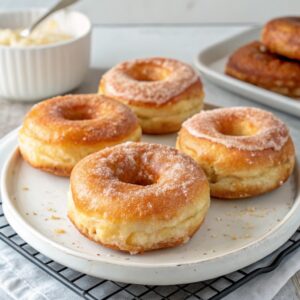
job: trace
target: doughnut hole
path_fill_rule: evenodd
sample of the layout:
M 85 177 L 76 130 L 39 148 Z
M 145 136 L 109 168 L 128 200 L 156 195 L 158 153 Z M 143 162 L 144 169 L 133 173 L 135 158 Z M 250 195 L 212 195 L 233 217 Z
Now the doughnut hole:
M 97 112 L 93 108 L 86 106 L 75 106 L 68 109 L 64 109 L 61 113 L 62 113 L 62 117 L 67 120 L 73 121 L 77 121 L 90 120 L 96 118 L 96 114 Z
M 169 76 L 171 72 L 167 69 L 156 65 L 150 64 L 136 64 L 127 71 L 127 74 L 131 77 L 137 81 L 160 81 L 164 80 Z
M 136 174 L 138 176 L 134 176 L 134 174 L 130 174 L 130 171 L 122 176 L 118 176 L 118 179 L 122 182 L 129 184 L 137 185 L 142 186 L 148 186 L 156 183 L 156 181 L 153 175 L 151 174 L 144 173 L 138 172 L 140 173 Z
M 258 132 L 258 128 L 251 122 L 247 120 L 230 120 L 228 123 L 228 119 L 226 122 L 221 122 L 217 128 L 217 129 L 221 134 L 229 136 L 253 136 Z
M 158 176 L 151 170 L 142 165 L 138 166 L 140 167 L 135 167 L 126 169 L 126 173 L 123 168 L 123 167 L 119 168 L 117 167 L 114 171 L 115 176 L 119 179 L 118 180 L 124 183 L 142 186 L 146 186 L 155 184 L 158 180 Z

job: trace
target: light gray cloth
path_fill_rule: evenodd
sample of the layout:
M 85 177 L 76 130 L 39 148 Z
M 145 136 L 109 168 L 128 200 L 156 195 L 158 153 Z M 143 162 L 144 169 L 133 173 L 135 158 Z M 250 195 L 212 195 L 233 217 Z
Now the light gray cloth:
M 260 275 L 235 291 L 228 296 L 223 299 L 226 300 L 241 300 L 239 299 L 248 300 L 269 300 L 273 298 L 280 290 L 293 275 L 300 269 L 300 248 L 293 253 L 277 268 L 274 271 Z
M 3 242 L 0 240 L 0 300 L 7 300 L 13 299 L 20 300 L 55 300 L 60 299 L 62 300 L 67 299 L 78 300 L 82 298 L 80 297 L 36 266 L 29 261 Z
M 20 300 L 70 300 L 78 300 L 82 298 L 77 295 L 59 282 L 34 265 L 0 240 L 0 300 L 9 300 L 13 299 Z M 254 300 L 252 299 L 267 300 L 272 299 L 294 273 L 300 269 L 300 249 L 290 255 L 274 272 L 261 275 L 254 279 L 225 298 L 227 300 Z

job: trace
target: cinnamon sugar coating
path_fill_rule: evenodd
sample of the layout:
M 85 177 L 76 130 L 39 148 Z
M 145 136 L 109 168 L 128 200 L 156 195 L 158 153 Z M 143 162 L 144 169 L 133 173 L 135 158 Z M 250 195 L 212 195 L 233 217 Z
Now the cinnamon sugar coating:
M 231 108 L 222 108 L 209 111 L 203 111 L 186 121 L 183 126 L 188 132 L 196 137 L 203 138 L 223 145 L 229 148 L 235 148 L 239 150 L 254 151 L 259 151 L 271 148 L 276 151 L 280 151 L 289 138 L 289 132 L 287 126 L 280 120 L 271 113 L 257 108 L 249 107 L 233 107 Z M 239 125 L 240 135 L 235 135 L 231 133 Z M 248 131 L 249 136 L 242 127 L 245 126 L 250 127 Z M 245 135 L 242 134 L 244 130 Z
M 85 94 L 81 95 L 73 95 L 59 96 L 39 103 L 34 106 L 25 117 L 22 130 L 28 132 L 37 138 L 50 143 L 57 143 L 70 142 L 78 144 L 92 144 L 101 141 L 112 141 L 126 136 L 138 127 L 137 119 L 128 107 L 112 99 L 96 94 Z
M 176 149 L 158 144 L 136 143 L 128 142 L 117 146 L 108 148 L 87 157 L 78 163 L 71 174 L 71 189 L 75 206 L 80 210 L 91 216 L 104 216 L 108 219 L 115 220 L 122 220 L 143 219 L 155 216 L 164 219 L 171 219 L 182 208 L 195 200 L 195 195 L 207 192 L 207 181 L 203 172 L 190 157 L 180 153 Z
M 136 103 L 141 102 L 145 104 L 154 104 L 158 106 L 163 105 L 182 93 L 197 81 L 199 81 L 199 77 L 195 71 L 188 65 L 175 59 L 157 58 L 148 58 L 146 59 L 138 59 L 121 63 L 110 70 L 102 77 L 101 84 L 104 94 L 116 98 L 121 98 Z

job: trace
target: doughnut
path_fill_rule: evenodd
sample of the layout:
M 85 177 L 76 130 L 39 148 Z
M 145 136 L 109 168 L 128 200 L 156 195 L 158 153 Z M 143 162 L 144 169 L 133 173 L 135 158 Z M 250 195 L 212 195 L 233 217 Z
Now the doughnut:
M 73 95 L 59 96 L 42 102 L 34 106 L 27 114 L 18 135 L 19 143 L 19 148 L 24 160 L 34 167 L 61 176 L 69 176 L 74 165 L 84 157 L 103 148 L 127 141 L 139 141 L 141 134 L 141 130 L 136 117 L 132 111 L 126 106 L 117 101 L 98 95 L 87 94 L 85 95 Z
M 262 31 L 261 38 L 262 43 L 272 52 L 286 57 L 292 59 L 300 60 L 300 17 L 280 17 L 282 18 L 277 18 L 270 21 L 265 25 Z
M 120 101 L 129 106 L 136 114 L 139 120 L 144 133 L 155 134 L 161 134 L 174 132 L 179 130 L 183 121 L 202 109 L 204 94 L 201 81 L 197 73 L 189 65 L 173 59 L 161 58 L 149 58 L 123 62 L 110 70 L 102 77 L 99 87 L 99 93 L 103 94 Z
M 107 247 L 135 254 L 151 250 L 171 247 L 185 243 L 191 238 L 203 222 L 210 203 L 209 184 L 203 171 L 191 158 L 168 146 L 154 144 L 127 142 L 92 154 L 80 161 L 72 171 L 70 179 L 70 190 L 68 202 L 68 217 L 79 231 L 85 236 L 94 241 Z
M 226 199 L 234 199 L 250 197 L 265 193 L 279 187 L 286 181 L 293 170 L 295 162 L 295 153 L 294 146 L 287 127 L 284 123 L 269 112 L 260 109 L 248 107 L 233 107 L 212 110 L 199 113 L 185 122 L 178 135 L 176 147 L 193 158 L 203 169 L 207 176 L 210 183 L 211 196 Z
M 281 56 L 268 52 L 265 46 L 257 41 L 255 41 L 242 47 L 230 56 L 225 71 L 225 73 L 233 77 L 284 95 L 295 98 L 300 97 L 300 63 L 296 61 L 292 61 Z

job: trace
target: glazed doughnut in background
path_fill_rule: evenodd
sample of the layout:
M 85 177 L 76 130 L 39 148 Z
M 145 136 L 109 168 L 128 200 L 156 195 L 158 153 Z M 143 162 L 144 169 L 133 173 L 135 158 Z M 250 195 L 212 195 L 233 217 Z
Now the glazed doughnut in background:
M 261 39 L 262 43 L 272 52 L 286 57 L 292 59 L 300 60 L 300 17 L 281 17 L 269 21 L 264 27 L 262 32 Z
M 200 226 L 204 219 L 210 203 L 209 186 L 207 179 L 203 171 L 191 158 L 168 146 L 153 144 L 127 142 L 92 154 L 79 162 L 72 171 L 70 185 L 70 192 L 68 206 L 68 215 L 70 219 L 81 233 L 90 239 L 107 247 L 129 252 L 133 254 L 156 249 L 171 247 L 187 242 Z
M 59 96 L 42 102 L 36 105 L 27 113 L 22 126 L 19 132 L 19 145 L 20 151 L 24 159 L 32 166 L 60 176 L 69 176 L 72 169 L 77 162 L 89 154 L 107 147 L 126 141 L 139 141 L 141 134 L 141 130 L 136 117 L 132 111 L 126 106 L 117 101 L 98 95 L 87 94 L 85 95 L 73 95 Z
M 263 44 L 257 41 L 254 41 L 236 50 L 230 57 L 226 66 L 225 73 L 240 80 L 245 81 L 269 90 L 294 98 L 300 97 L 300 63 L 297 61 L 293 61 L 269 52 Z
M 218 198 L 231 199 L 255 196 L 273 190 L 284 183 L 292 172 L 295 162 L 295 150 L 286 125 L 272 114 L 257 108 L 235 107 L 204 111 L 192 117 L 184 123 L 177 140 L 177 148 L 192 157 L 204 170 L 210 183 L 211 195 Z
M 102 77 L 99 87 L 99 93 L 103 94 L 120 101 L 125 104 L 130 106 L 137 116 L 139 120 L 144 133 L 159 134 L 174 132 L 180 129 L 182 122 L 202 109 L 204 93 L 201 81 L 197 73 L 188 65 L 173 59 L 161 58 L 149 58 L 124 62 L 116 66 L 110 70 Z

